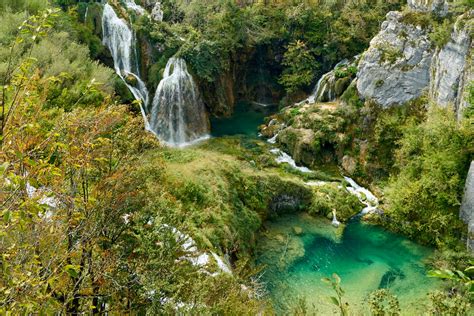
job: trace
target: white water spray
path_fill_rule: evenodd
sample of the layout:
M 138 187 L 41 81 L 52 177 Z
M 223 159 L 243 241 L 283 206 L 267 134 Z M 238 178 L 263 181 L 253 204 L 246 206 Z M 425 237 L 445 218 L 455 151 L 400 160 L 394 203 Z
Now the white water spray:
M 113 8 L 107 2 L 104 6 L 102 21 L 103 37 L 103 44 L 110 50 L 114 63 L 114 67 L 116 72 L 124 82 L 135 98 L 141 102 L 141 110 L 145 123 L 146 130 L 150 130 L 144 108 L 148 103 L 148 91 L 145 84 L 141 79 L 139 75 L 139 70 L 136 62 L 137 58 L 135 51 L 135 38 L 133 33 L 126 22 L 122 19 L 118 17 Z M 129 81 L 135 81 L 137 84 L 130 84 Z
M 359 214 L 363 215 L 376 212 L 378 209 L 379 201 L 375 195 L 367 189 L 360 186 L 352 179 L 348 177 L 343 178 L 351 185 L 346 188 L 349 192 L 357 197 L 361 203 L 365 204 L 365 208 Z
M 150 126 L 160 139 L 172 146 L 176 146 L 180 147 L 209 137 L 208 135 L 210 128 L 208 115 L 198 90 L 192 77 L 188 72 L 186 63 L 182 58 L 171 57 L 167 64 L 161 81 L 158 86 L 152 103 L 151 112 Z
M 279 156 L 275 159 L 277 163 L 286 163 L 288 164 L 295 169 L 301 172 L 305 173 L 309 173 L 313 172 L 308 168 L 303 166 L 297 166 L 296 163 L 292 157 L 278 148 L 275 148 L 270 150 L 271 153 L 278 155 Z

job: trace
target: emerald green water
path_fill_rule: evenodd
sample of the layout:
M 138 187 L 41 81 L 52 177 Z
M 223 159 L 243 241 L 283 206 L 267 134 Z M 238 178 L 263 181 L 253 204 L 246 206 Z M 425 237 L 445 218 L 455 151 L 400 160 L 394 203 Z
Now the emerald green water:
M 426 311 L 427 293 L 441 286 L 440 281 L 426 277 L 427 268 L 423 261 L 432 253 L 430 249 L 420 246 L 401 236 L 386 231 L 379 227 L 353 220 L 344 228 L 334 228 L 326 218 L 314 218 L 304 213 L 295 215 L 284 216 L 273 222 L 267 222 L 259 240 L 257 251 L 257 263 L 266 266 L 262 279 L 277 311 L 281 314 L 287 313 L 300 298 L 304 298 L 309 306 L 317 311 L 318 315 L 329 315 L 336 311 L 327 298 L 334 295 L 332 289 L 320 279 L 336 273 L 342 278 L 342 286 L 346 293 L 344 299 L 349 303 L 352 314 L 361 315 L 370 314 L 365 302 L 369 293 L 380 288 L 387 288 L 398 297 L 403 315 L 415 315 Z M 295 227 L 302 228 L 302 233 L 298 235 L 295 231 Z
M 247 102 L 237 102 L 233 115 L 229 118 L 211 119 L 211 136 L 217 137 L 237 135 L 241 135 L 251 137 L 257 137 L 259 125 L 263 124 L 265 118 L 275 112 L 276 108 L 275 106 L 264 106 Z

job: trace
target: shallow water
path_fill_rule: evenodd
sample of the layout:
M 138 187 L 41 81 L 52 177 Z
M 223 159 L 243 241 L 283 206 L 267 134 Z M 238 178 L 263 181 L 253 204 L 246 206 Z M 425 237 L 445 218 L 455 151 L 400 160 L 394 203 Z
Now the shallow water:
M 237 102 L 233 115 L 229 118 L 211 119 L 211 135 L 215 137 L 238 135 L 242 135 L 257 138 L 259 125 L 263 124 L 266 117 L 276 112 L 276 106 L 268 106 L 247 102 Z
M 273 222 L 265 223 L 266 230 L 259 239 L 257 254 L 257 263 L 266 266 L 263 280 L 277 311 L 281 314 L 289 311 L 300 298 L 304 298 L 308 306 L 315 309 L 319 315 L 329 315 L 336 311 L 327 298 L 334 295 L 330 286 L 322 282 L 321 278 L 337 273 L 342 278 L 342 286 L 346 293 L 344 298 L 349 304 L 351 310 L 355 315 L 369 314 L 365 301 L 369 293 L 379 288 L 387 288 L 398 297 L 403 315 L 413 315 L 422 313 L 426 309 L 427 293 L 440 286 L 440 281 L 426 277 L 427 271 L 423 261 L 432 253 L 431 249 L 418 245 L 399 235 L 386 231 L 381 228 L 354 220 L 347 225 L 345 229 L 332 227 L 329 220 L 322 218 L 314 218 L 304 214 L 284 216 Z

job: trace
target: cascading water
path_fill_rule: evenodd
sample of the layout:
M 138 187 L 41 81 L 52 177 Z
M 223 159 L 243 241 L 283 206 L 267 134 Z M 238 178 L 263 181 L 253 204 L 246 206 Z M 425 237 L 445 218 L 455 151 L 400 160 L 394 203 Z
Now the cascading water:
M 335 74 L 331 71 L 323 75 L 319 80 L 313 92 L 307 100 L 309 103 L 329 101 L 333 101 L 335 98 L 335 94 L 332 88 L 336 79 Z
M 171 57 L 167 63 L 162 79 L 157 88 L 150 111 L 151 113 L 150 126 L 160 139 L 173 146 L 182 146 L 201 139 L 207 138 L 210 130 L 210 125 L 208 115 L 201 97 L 192 77 L 188 72 L 186 63 L 182 58 Z
M 104 7 L 102 20 L 103 38 L 103 44 L 109 48 L 114 62 L 114 67 L 116 72 L 125 83 L 136 99 L 141 101 L 141 111 L 145 121 L 145 128 L 150 131 L 144 108 L 148 103 L 148 91 L 144 82 L 140 79 L 138 67 L 136 62 L 135 45 L 135 39 L 133 33 L 125 21 L 117 16 L 117 15 L 112 7 L 107 2 Z
M 360 186 L 352 179 L 348 177 L 343 178 L 351 185 L 346 188 L 349 192 L 357 197 L 360 201 L 362 203 L 366 206 L 360 213 L 360 215 L 376 212 L 378 211 L 379 201 L 375 195 L 367 189 Z

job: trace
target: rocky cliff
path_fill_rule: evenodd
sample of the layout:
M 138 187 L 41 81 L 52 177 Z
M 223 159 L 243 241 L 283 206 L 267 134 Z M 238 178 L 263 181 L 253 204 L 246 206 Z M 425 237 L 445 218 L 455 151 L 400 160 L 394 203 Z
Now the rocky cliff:
M 468 226 L 468 233 L 469 235 L 467 239 L 467 247 L 474 253 L 474 161 L 472 161 L 468 174 L 465 185 L 465 191 L 460 211 L 460 217 Z
M 380 33 L 372 40 L 369 48 L 363 55 L 359 63 L 357 88 L 362 98 L 374 101 L 383 107 L 388 107 L 402 104 L 426 94 L 436 103 L 445 107 L 452 107 L 460 118 L 463 109 L 466 105 L 465 92 L 472 79 L 472 22 L 473 12 L 467 12 L 456 18 L 452 16 L 440 18 L 448 13 L 448 3 L 440 0 L 413 0 L 408 2 L 410 8 L 404 12 L 388 12 L 386 21 L 382 25 Z M 447 33 L 449 38 L 438 48 L 439 41 L 435 43 L 433 33 L 436 27 Z M 436 24 L 433 15 L 438 15 L 441 21 Z M 453 19 L 453 24 L 449 23 Z

